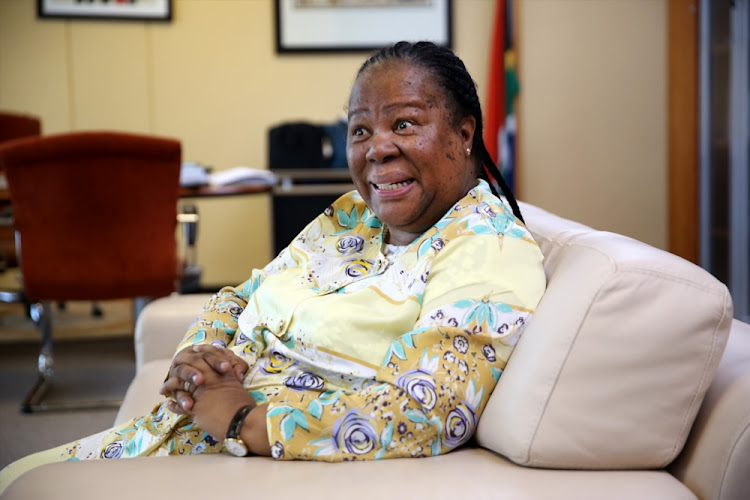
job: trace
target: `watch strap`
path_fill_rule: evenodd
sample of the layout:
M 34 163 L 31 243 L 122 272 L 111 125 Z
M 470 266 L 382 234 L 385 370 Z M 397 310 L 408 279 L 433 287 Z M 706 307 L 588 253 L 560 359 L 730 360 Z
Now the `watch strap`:
M 235 439 L 239 438 L 242 427 L 247 416 L 250 412 L 256 405 L 245 405 L 238 410 L 235 414 L 230 422 L 225 438 L 230 438 Z

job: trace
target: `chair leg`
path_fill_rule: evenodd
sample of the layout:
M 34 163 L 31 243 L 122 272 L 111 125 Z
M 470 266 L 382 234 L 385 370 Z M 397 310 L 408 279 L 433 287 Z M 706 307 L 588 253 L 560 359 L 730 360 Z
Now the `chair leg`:
M 195 293 L 199 292 L 201 287 L 200 284 L 202 271 L 200 266 L 197 263 L 196 244 L 198 225 L 200 218 L 198 214 L 197 207 L 193 204 L 184 204 L 177 218 L 183 225 L 183 257 L 184 261 L 180 270 L 178 286 L 178 293 L 182 294 Z
M 43 301 L 31 305 L 31 316 L 41 333 L 41 346 L 37 364 L 38 370 L 37 380 L 21 405 L 21 412 L 30 413 L 42 411 L 65 410 L 75 410 L 109 408 L 119 408 L 122 402 L 121 400 L 107 401 L 91 401 L 48 403 L 42 400 L 50 387 L 54 371 L 54 359 L 53 354 L 51 306 L 49 302 Z
M 25 413 L 30 413 L 43 407 L 42 399 L 47 392 L 53 372 L 54 361 L 52 345 L 52 331 L 50 303 L 46 301 L 35 303 L 30 305 L 30 312 L 32 319 L 40 330 L 41 336 L 41 346 L 37 364 L 38 373 L 36 382 L 22 404 L 21 411 Z

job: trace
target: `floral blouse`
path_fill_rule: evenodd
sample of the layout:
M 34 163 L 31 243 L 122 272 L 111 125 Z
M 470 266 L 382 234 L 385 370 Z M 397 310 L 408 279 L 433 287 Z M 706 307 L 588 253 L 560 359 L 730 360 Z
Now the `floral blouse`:
M 210 299 L 177 349 L 199 343 L 212 343 L 230 348 L 251 366 L 243 384 L 258 404 L 268 403 L 267 430 L 273 458 L 335 461 L 440 455 L 462 445 L 473 435 L 484 407 L 545 288 L 542 254 L 530 234 L 482 180 L 431 228 L 406 247 L 384 245 L 385 228 L 355 191 L 345 194 L 308 225 L 278 257 L 239 287 L 226 287 Z M 112 457 L 217 452 L 222 444 L 197 428 L 190 417 L 172 414 L 162 402 L 151 414 L 73 444 L 68 451 L 68 457 Z

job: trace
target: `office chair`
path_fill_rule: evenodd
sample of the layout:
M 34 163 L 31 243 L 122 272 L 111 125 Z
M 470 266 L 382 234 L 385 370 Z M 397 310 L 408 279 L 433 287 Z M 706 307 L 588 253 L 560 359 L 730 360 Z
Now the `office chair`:
M 41 133 L 41 119 L 31 115 L 4 111 L 0 111 L 0 143 L 19 138 L 31 136 L 39 136 Z M 0 202 L 0 273 L 7 268 L 16 266 L 16 261 L 14 239 L 12 225 L 12 214 L 10 210 L 10 206 Z
M 41 133 L 41 119 L 31 115 L 4 111 L 0 111 L 0 142 L 3 142 L 14 139 L 31 136 L 39 136 Z
M 104 402 L 50 405 L 41 401 L 54 375 L 50 301 L 93 301 L 132 298 L 145 299 L 167 295 L 175 290 L 177 273 L 176 241 L 175 236 L 182 145 L 176 140 L 116 132 L 75 132 L 41 137 L 24 138 L 0 144 L 0 169 L 5 170 L 13 211 L 24 298 L 31 303 L 31 315 L 41 332 L 41 346 L 38 362 L 38 380 L 20 408 L 25 412 L 44 410 L 107 406 Z

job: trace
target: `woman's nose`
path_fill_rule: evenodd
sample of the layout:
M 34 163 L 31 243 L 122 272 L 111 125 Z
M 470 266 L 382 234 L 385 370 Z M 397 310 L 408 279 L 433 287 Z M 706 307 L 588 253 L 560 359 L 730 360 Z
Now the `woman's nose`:
M 393 140 L 392 134 L 388 131 L 386 132 L 375 132 L 371 138 L 368 150 L 366 154 L 366 158 L 368 162 L 383 163 L 396 156 L 399 154 L 399 150 Z

